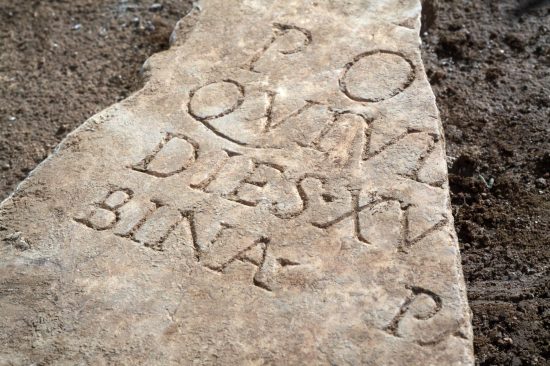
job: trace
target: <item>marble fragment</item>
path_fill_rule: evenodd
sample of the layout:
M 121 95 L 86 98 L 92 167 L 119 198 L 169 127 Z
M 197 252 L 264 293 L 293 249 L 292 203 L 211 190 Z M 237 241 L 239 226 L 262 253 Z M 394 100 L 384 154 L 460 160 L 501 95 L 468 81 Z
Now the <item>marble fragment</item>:
M 96 115 L 72 132 L 48 159 L 37 168 L 0 207 L 0 364 L 283 365 L 473 365 L 472 329 L 450 206 L 441 121 L 419 54 L 420 0 L 203 0 L 175 29 L 170 50 L 152 56 L 142 68 L 148 80 L 143 90 Z

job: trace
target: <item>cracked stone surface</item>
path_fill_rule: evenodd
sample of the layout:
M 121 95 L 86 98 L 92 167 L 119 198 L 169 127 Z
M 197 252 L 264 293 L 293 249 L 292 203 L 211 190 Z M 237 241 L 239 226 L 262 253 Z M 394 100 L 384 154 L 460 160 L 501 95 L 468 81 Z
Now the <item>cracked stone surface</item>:
M 140 92 L 91 118 L 67 137 L 51 157 L 41 164 L 0 207 L 0 364 L 248 364 L 473 365 L 472 334 L 458 247 L 450 210 L 442 130 L 434 98 L 424 72 L 419 50 L 420 0 L 272 1 L 203 0 L 174 30 L 171 50 L 152 56 L 143 67 L 148 83 Z

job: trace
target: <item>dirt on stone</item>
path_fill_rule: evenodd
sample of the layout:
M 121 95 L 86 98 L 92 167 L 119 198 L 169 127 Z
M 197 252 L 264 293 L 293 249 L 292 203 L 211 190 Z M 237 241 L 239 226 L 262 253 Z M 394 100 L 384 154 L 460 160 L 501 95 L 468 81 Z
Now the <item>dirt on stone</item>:
M 477 364 L 482 365 L 544 365 L 550 363 L 550 23 L 550 9 L 545 6 L 516 15 L 518 0 L 441 0 L 432 2 L 423 35 L 423 58 L 437 99 L 446 133 L 453 211 L 462 251 L 464 269 L 473 315 Z M 45 158 L 63 137 L 89 117 L 141 87 L 140 67 L 149 55 L 167 48 L 169 35 L 176 21 L 191 9 L 191 0 L 167 0 L 159 2 L 132 0 L 86 0 L 38 1 L 0 0 L 0 199 L 5 198 L 36 164 Z

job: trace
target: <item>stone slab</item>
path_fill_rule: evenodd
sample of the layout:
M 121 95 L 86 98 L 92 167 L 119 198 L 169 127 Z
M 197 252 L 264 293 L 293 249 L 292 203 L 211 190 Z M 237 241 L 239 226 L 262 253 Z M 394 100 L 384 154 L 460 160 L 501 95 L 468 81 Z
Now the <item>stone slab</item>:
M 204 0 L 174 29 L 171 50 L 152 56 L 143 67 L 148 82 L 140 92 L 91 118 L 62 142 L 53 155 L 40 165 L 0 207 L 0 364 L 172 364 L 467 365 L 473 364 L 471 326 L 449 201 L 442 129 L 433 94 L 426 79 L 419 52 L 420 0 L 287 0 Z

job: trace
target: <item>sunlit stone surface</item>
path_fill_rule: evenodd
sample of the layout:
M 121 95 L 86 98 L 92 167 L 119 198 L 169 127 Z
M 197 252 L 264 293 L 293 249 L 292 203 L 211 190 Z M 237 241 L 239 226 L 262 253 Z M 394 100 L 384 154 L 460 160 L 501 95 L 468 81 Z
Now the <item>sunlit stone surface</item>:
M 0 364 L 37 364 L 250 365 L 287 364 L 336 365 L 469 365 L 473 363 L 470 318 L 449 202 L 442 131 L 436 105 L 421 62 L 418 37 L 420 5 L 418 0 L 277 1 L 261 0 L 206 0 L 174 30 L 172 49 L 152 57 L 143 68 L 149 81 L 143 90 L 95 116 L 68 137 L 48 160 L 41 164 L 0 209 Z

